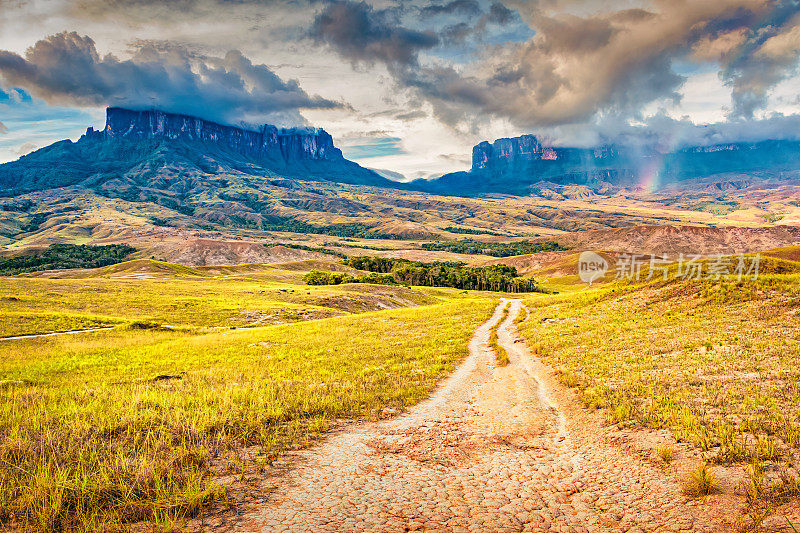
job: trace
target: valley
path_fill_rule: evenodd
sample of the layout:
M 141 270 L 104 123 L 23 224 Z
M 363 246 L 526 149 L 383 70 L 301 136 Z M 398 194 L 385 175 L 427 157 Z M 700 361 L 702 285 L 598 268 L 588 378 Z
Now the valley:
M 734 150 L 725 169 L 698 163 L 681 171 L 681 179 L 666 179 L 657 189 L 638 182 L 606 180 L 599 174 L 587 180 L 574 177 L 600 164 L 564 151 L 564 159 L 531 136 L 498 140 L 492 147 L 476 146 L 475 167 L 477 179 L 492 190 L 475 190 L 447 176 L 428 182 L 403 183 L 389 180 L 344 158 L 327 133 L 311 129 L 281 130 L 266 125 L 258 131 L 225 126 L 195 117 L 167 113 L 108 108 L 105 130 L 90 130 L 76 142 L 65 140 L 0 166 L 0 242 L 7 251 L 57 242 L 79 243 L 148 242 L 188 238 L 226 238 L 324 240 L 358 239 L 423 241 L 459 239 L 468 234 L 484 240 L 549 238 L 574 232 L 658 225 L 770 227 L 800 223 L 799 183 L 790 146 L 754 145 L 685 152 L 701 158 L 725 156 L 725 150 Z M 524 190 L 506 189 L 492 179 L 525 181 L 532 172 L 532 185 Z M 609 164 L 635 164 L 631 155 L 617 157 L 613 151 L 597 157 L 611 157 Z M 538 166 L 552 164 L 558 172 L 550 177 Z M 631 169 L 620 174 L 636 176 Z

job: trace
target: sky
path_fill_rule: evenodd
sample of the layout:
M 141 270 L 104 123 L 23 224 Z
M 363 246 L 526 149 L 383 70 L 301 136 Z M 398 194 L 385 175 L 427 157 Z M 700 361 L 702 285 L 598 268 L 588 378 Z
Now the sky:
M 154 107 L 235 125 L 275 124 L 281 126 L 311 125 L 324 128 L 348 157 L 368 167 L 399 172 L 407 179 L 432 177 L 469 167 L 472 147 L 480 141 L 531 133 L 557 146 L 588 146 L 618 142 L 655 144 L 664 151 L 687 145 L 800 137 L 800 0 L 317 0 L 0 0 L 0 163 L 65 138 L 76 140 L 88 127 L 103 128 L 105 106 Z

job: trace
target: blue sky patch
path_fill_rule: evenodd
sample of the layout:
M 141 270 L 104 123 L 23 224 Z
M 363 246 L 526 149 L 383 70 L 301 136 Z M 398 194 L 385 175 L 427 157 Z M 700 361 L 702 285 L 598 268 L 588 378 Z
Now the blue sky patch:
M 340 147 L 347 159 L 362 159 L 405 154 L 406 152 L 401 146 L 402 139 L 395 137 L 379 137 L 375 138 L 362 138 L 352 140 L 350 145 L 346 139 Z
M 8 130 L 6 134 L 0 134 L 0 163 L 15 160 L 26 153 L 64 139 L 77 139 L 90 126 L 103 127 L 105 113 L 103 109 L 80 109 L 57 106 L 51 106 L 40 100 L 34 99 L 24 91 L 17 89 L 0 90 L 0 120 Z

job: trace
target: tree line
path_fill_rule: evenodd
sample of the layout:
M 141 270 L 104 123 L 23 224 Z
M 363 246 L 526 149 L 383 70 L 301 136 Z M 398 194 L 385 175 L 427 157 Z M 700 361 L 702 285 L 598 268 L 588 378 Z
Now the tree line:
M 115 264 L 123 261 L 134 252 L 135 248 L 127 244 L 115 244 L 100 246 L 64 244 L 52 244 L 45 249 L 30 251 L 11 257 L 0 259 L 0 275 L 12 275 L 27 272 L 56 269 L 93 268 Z
M 503 257 L 553 251 L 559 251 L 569 249 L 562 246 L 556 241 L 544 241 L 536 242 L 526 241 L 508 242 L 504 243 L 482 242 L 471 239 L 464 239 L 459 241 L 424 243 L 421 245 L 422 249 L 430 251 L 443 251 L 466 254 L 481 254 L 496 257 Z

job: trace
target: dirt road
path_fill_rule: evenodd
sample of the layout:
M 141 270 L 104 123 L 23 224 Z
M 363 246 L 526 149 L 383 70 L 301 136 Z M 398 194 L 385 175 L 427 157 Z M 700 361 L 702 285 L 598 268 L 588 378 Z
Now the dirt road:
M 38 334 L 23 335 L 6 337 L 0 337 L 0 342 L 4 341 L 21 340 L 25 339 L 49 337 L 56 336 L 69 335 L 92 332 L 102 331 L 114 329 L 113 325 L 112 327 L 104 327 L 76 330 Z
M 626 532 L 655 531 L 720 531 L 724 529 L 700 502 L 688 500 L 675 480 L 655 465 L 611 442 L 597 416 L 579 407 L 570 393 L 555 383 L 550 369 L 541 364 L 517 337 L 514 321 L 522 304 L 515 300 L 501 303 L 490 320 L 478 328 L 470 342 L 469 356 L 430 398 L 391 420 L 357 426 L 333 435 L 311 450 L 301 452 L 266 503 L 224 528 L 239 531 L 440 531 L 444 532 L 475 531 L 607 531 Z M 500 318 L 507 302 L 511 311 L 499 330 L 499 343 L 507 349 L 511 363 L 499 368 L 488 346 L 489 330 Z

